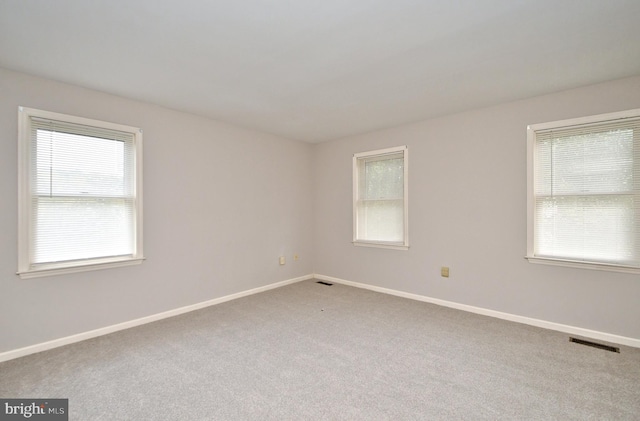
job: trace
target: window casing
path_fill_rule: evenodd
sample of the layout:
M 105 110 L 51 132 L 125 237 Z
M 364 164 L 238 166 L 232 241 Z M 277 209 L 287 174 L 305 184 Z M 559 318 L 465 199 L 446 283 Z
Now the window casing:
M 18 275 L 25 278 L 135 264 L 143 261 L 142 222 L 142 131 L 137 128 L 33 109 L 20 107 L 19 112 L 19 250 Z
M 562 265 L 595 269 L 640 273 L 640 109 L 528 126 L 528 232 L 527 257 L 530 262 Z
M 409 246 L 408 235 L 408 151 L 406 146 L 391 148 L 355 154 L 353 159 L 353 245 L 401 249 L 407 250 Z

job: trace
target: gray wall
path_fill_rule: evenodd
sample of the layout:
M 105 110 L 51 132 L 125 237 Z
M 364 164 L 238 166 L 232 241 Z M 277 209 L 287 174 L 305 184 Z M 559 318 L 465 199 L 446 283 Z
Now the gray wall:
M 640 77 L 630 78 L 430 120 L 414 124 L 316 145 L 314 151 L 315 228 L 314 233 L 314 271 L 319 274 L 483 308 L 634 338 L 640 338 L 640 276 L 628 274 L 530 264 L 524 258 L 526 251 L 526 126 L 531 124 L 635 108 L 640 108 Z M 410 251 L 403 251 L 352 246 L 352 154 L 359 152 L 407 144 L 409 151 L 409 213 Z M 451 278 L 440 277 L 440 266 L 450 266 Z
M 123 322 L 311 273 L 312 202 L 311 145 L 239 128 L 151 105 L 0 69 L 0 352 L 14 349 Z M 22 280 L 17 275 L 17 111 L 19 105 L 140 127 L 144 130 L 144 233 L 146 261 L 142 265 L 59 276 Z M 287 255 L 287 264 L 279 267 L 278 258 L 282 254 Z M 300 261 L 293 262 L 293 253 L 300 254 Z
M 316 145 L 287 140 L 135 101 L 0 69 L 0 344 L 2 352 L 119 323 L 312 273 L 320 274 L 421 295 L 633 338 L 640 338 L 640 276 L 529 264 L 524 258 L 526 246 L 526 125 L 536 123 L 640 107 L 640 76 L 436 119 Z M 136 266 L 27 280 L 17 277 L 17 109 L 19 105 L 136 126 L 144 128 L 144 215 L 146 263 Z M 410 251 L 353 247 L 352 240 L 351 158 L 353 153 L 406 144 L 410 150 Z M 439 277 L 439 266 L 451 267 L 451 278 Z M 286 266 L 278 266 L 277 256 L 284 254 L 288 258 Z M 293 252 L 302 256 L 298 262 L 292 261 Z

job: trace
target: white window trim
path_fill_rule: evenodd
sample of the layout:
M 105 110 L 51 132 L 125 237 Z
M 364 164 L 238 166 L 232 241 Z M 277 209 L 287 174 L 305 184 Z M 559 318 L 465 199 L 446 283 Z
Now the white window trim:
M 142 164 L 142 130 L 139 128 L 118 124 L 24 107 L 19 107 L 18 168 L 18 267 L 17 274 L 23 279 L 87 271 L 140 264 L 144 260 L 143 247 L 143 222 L 142 177 L 143 173 Z M 135 224 L 136 246 L 134 255 L 130 257 L 104 258 L 90 259 L 82 262 L 56 263 L 45 265 L 40 265 L 36 268 L 30 268 L 30 229 L 31 201 L 30 187 L 31 171 L 31 160 L 30 121 L 31 117 L 38 117 L 132 133 L 134 137 L 135 159 L 135 187 L 136 191 Z
M 353 174 L 352 178 L 353 182 L 353 201 L 352 205 L 353 211 L 353 233 L 352 242 L 354 246 L 382 248 L 400 250 L 409 250 L 408 209 L 408 167 L 409 163 L 408 156 L 408 150 L 407 145 L 353 154 Z M 403 196 L 404 204 L 404 242 L 367 241 L 357 239 L 357 207 L 359 178 L 357 160 L 363 157 L 371 157 L 398 153 L 403 151 L 404 165 L 404 198 Z
M 534 124 L 527 127 L 527 254 L 525 257 L 530 263 L 586 269 L 618 272 L 640 274 L 640 268 L 621 265 L 601 263 L 577 261 L 557 258 L 541 257 L 535 255 L 535 217 L 534 206 L 535 202 L 534 191 L 535 173 L 534 175 L 535 161 L 536 157 L 534 152 L 535 148 L 536 132 L 556 128 L 564 128 L 572 126 L 584 125 L 592 123 L 637 117 L 640 113 L 640 109 L 634 109 L 619 112 L 609 113 L 545 123 Z

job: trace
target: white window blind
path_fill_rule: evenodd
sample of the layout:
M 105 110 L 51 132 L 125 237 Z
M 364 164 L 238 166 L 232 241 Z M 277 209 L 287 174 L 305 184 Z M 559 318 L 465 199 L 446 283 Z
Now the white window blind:
M 134 259 L 141 257 L 141 233 L 138 216 L 141 207 L 136 158 L 137 148 L 136 142 L 140 142 L 139 134 L 132 130 L 122 130 L 111 128 L 109 123 L 93 122 L 97 125 L 81 124 L 63 119 L 41 117 L 38 110 L 30 110 L 24 118 L 25 141 L 29 144 L 23 146 L 27 156 L 23 163 L 26 167 L 24 183 L 28 202 L 24 204 L 26 236 L 20 271 L 25 272 L 56 268 L 63 268 Z
M 354 243 L 364 243 L 403 247 L 407 247 L 407 216 L 406 201 L 407 197 L 406 184 L 406 170 L 407 154 L 406 146 L 358 154 L 354 155 Z
M 612 115 L 583 119 L 580 124 L 562 124 L 557 127 L 531 128 L 533 161 L 532 165 L 533 175 L 532 232 L 534 239 L 529 257 L 546 258 L 598 264 L 639 268 L 640 262 L 640 116 L 626 117 Z

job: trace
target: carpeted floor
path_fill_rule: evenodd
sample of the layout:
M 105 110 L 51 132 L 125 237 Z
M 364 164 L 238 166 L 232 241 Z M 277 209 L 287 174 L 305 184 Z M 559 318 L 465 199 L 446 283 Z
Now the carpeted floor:
M 309 280 L 169 319 L 0 364 L 0 398 L 68 398 L 71 420 L 640 420 L 640 349 L 621 346 L 619 354 L 569 342 L 567 334 L 546 330 L 337 284 L 328 287 Z

